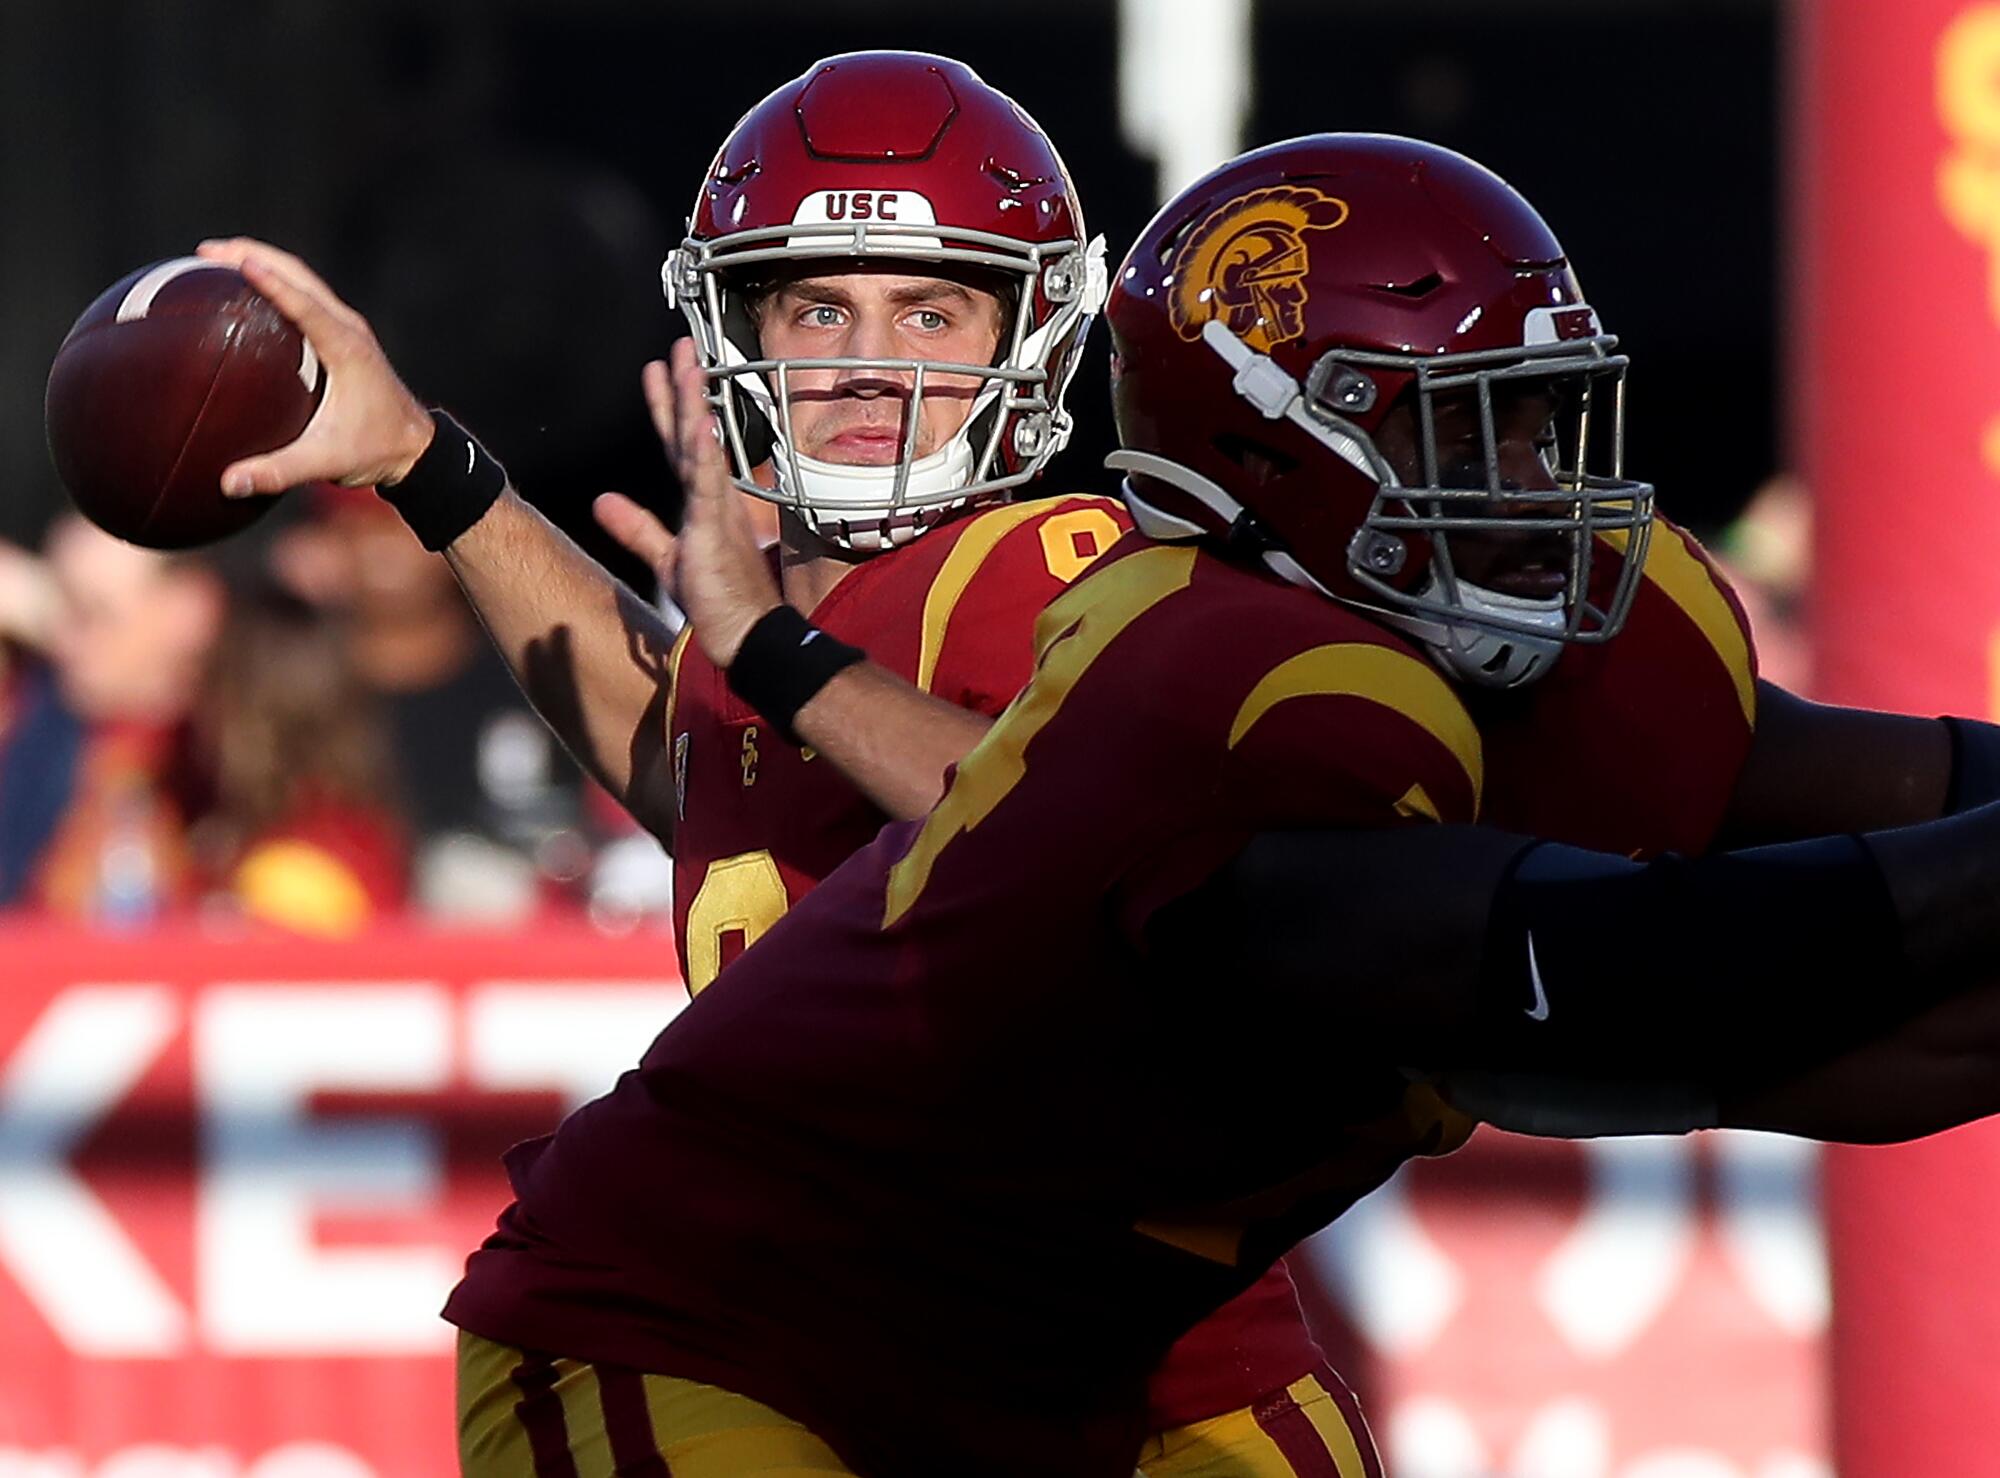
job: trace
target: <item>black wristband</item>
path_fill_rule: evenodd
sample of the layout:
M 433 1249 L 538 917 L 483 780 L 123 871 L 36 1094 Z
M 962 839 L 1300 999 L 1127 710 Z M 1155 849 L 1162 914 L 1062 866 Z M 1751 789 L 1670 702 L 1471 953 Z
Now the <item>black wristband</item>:
M 482 518 L 507 487 L 507 474 L 499 462 L 447 412 L 433 408 L 429 413 L 437 430 L 431 443 L 399 483 L 378 487 L 378 495 L 396 509 L 427 550 L 441 552 Z
M 725 674 L 730 689 L 752 707 L 788 742 L 800 742 L 791 725 L 798 711 L 840 671 L 865 659 L 864 651 L 834 638 L 815 626 L 790 605 L 780 604 L 760 618 L 745 636 Z
M 1952 766 L 1943 815 L 1954 815 L 2000 799 L 2000 726 L 1979 721 L 1947 716 L 1941 720 L 1951 737 Z

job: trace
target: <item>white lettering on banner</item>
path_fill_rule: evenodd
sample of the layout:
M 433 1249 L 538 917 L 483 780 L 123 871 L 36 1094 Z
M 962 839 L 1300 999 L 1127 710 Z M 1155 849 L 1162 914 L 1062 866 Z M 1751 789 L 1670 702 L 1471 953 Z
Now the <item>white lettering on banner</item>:
M 1669 1302 L 1694 1251 L 1699 1226 L 1695 1202 L 1691 1143 L 1683 1138 L 1658 1136 L 1585 1140 L 1579 1146 L 1588 1162 L 1589 1192 L 1585 1208 L 1574 1227 L 1543 1264 L 1536 1279 L 1538 1303 L 1576 1352 L 1603 1359 L 1617 1353 L 1643 1331 Z
M 215 1352 L 232 1355 L 422 1353 L 449 1349 L 451 1331 L 436 1315 L 460 1268 L 463 1249 L 437 1243 L 371 1249 L 326 1249 L 314 1244 L 314 1218 L 325 1213 L 422 1212 L 437 1200 L 443 1174 L 438 1131 L 410 1118 L 315 1123 L 309 1101 L 318 1090 L 434 1091 L 446 1085 L 451 1065 L 451 1002 L 443 989 L 425 985 L 258 985 L 217 986 L 198 998 L 192 1054 L 204 1128 L 197 1229 L 197 1274 L 203 1333 Z
M 633 985 L 592 982 L 494 982 L 473 988 L 467 1008 L 467 1049 L 470 1076 L 480 1087 L 497 1090 L 557 1089 L 570 1110 L 609 1090 L 623 1071 L 636 1065 L 647 1045 L 686 1003 L 685 987 L 662 980 L 657 993 Z
M 73 1352 L 89 1357 L 164 1357 L 180 1353 L 187 1341 L 187 1316 L 177 1300 L 100 1200 L 68 1166 L 68 1157 L 148 1070 L 175 1032 L 177 1011 L 171 994 L 160 985 L 105 985 L 75 988 L 52 1001 L 17 1047 L 0 1081 L 0 1256 L 24 1293 Z
M 1691 1446 L 1652 1449 L 1621 1463 L 1614 1460 L 1610 1415 L 1600 1404 L 1574 1395 L 1554 1399 L 1531 1414 L 1507 1461 L 1496 1462 L 1468 1413 L 1448 1399 L 1422 1394 L 1396 1404 L 1384 1425 L 1386 1467 L 1399 1478 L 1463 1478 L 1472 1473 L 1497 1478 L 1834 1478 L 1825 1462 L 1797 1451 L 1779 1449 L 1748 1469 L 1709 1449 Z
M 234 1454 L 221 1447 L 190 1449 L 147 1443 L 117 1450 L 92 1468 L 75 1450 L 33 1450 L 0 1446 L 0 1478 L 377 1478 L 375 1468 L 345 1448 L 322 1442 L 294 1442 L 276 1448 L 243 1466 Z

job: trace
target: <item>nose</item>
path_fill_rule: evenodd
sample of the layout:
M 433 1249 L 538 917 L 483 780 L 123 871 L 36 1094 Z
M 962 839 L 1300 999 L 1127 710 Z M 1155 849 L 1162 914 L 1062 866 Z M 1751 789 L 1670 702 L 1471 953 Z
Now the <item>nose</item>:
M 863 311 L 856 316 L 853 326 L 839 352 L 844 357 L 871 360 L 888 360 L 900 357 L 892 313 L 885 311 Z M 912 379 L 910 373 L 871 367 L 843 369 L 837 373 L 835 384 L 840 391 L 867 398 L 885 394 L 907 393 Z
M 1501 446 L 1498 460 L 1501 486 L 1507 490 L 1534 493 L 1555 491 L 1560 485 L 1537 448 L 1530 444 L 1510 442 Z

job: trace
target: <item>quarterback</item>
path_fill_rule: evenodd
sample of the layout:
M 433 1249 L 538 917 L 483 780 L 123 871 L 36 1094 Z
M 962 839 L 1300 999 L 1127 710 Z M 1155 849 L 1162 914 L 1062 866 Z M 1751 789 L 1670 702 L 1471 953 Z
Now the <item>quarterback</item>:
M 1029 677 L 1034 616 L 1118 539 L 1130 522 L 1118 501 L 1086 497 L 1010 502 L 1068 437 L 1063 393 L 1105 289 L 1104 267 L 1060 158 L 1026 114 L 954 61 L 905 53 L 863 53 L 821 62 L 750 110 L 718 151 L 663 280 L 694 331 L 668 367 L 647 367 L 646 393 L 688 498 L 678 540 L 628 499 L 608 494 L 595 510 L 607 530 L 655 566 L 692 617 L 672 644 L 649 615 L 492 478 L 475 498 L 429 497 L 393 466 L 339 466 L 339 476 L 376 475 L 429 544 L 444 551 L 544 715 L 674 854 L 677 939 L 687 982 L 695 993 L 892 816 L 920 816 L 940 795 L 944 777 Z M 1350 1397 L 1311 1344 L 1284 1269 L 1277 1267 L 1169 1350 L 1151 1380 L 1147 1474 L 1218 1478 L 1373 1472 L 1373 1450 Z M 604 1365 L 556 1373 L 548 1358 L 467 1334 L 462 1341 L 461 1438 L 468 1471 L 523 1474 L 552 1441 L 588 1471 L 592 1452 L 657 1453 L 673 1471 L 741 1472 L 782 1456 L 800 1470 L 839 1470 L 825 1445 L 802 1431 L 789 1451 L 757 1404 L 697 1391 L 695 1405 L 661 1406 L 662 1379 Z M 306 328 L 360 324 L 297 262 L 246 242 L 205 247 L 262 276 Z M 756 548 L 739 491 L 781 511 L 776 562 Z M 424 434 L 432 423 L 389 396 L 358 414 Z M 448 422 L 433 460 L 480 456 Z M 252 464 L 255 486 L 280 486 L 298 473 Z M 720 410 L 716 451 L 704 393 Z
M 1456 154 L 1404 140 L 1321 136 L 1246 155 L 1171 202 L 1125 260 L 1108 307 L 1127 493 L 1140 526 L 1040 617 L 1036 676 L 968 757 L 928 818 L 892 826 L 817 888 L 665 1031 L 615 1090 L 509 1160 L 517 1198 L 455 1292 L 448 1315 L 496 1345 L 546 1352 L 537 1390 L 596 1372 L 658 1371 L 640 1403 L 657 1414 L 733 1393 L 785 1414 L 860 1474 L 1126 1474 L 1143 1451 L 1147 1373 L 1177 1337 L 1412 1156 L 1450 1151 L 1482 1115 L 1549 1133 L 1653 1132 L 1729 1122 L 1853 1139 L 1920 1134 L 1996 1108 L 1994 962 L 2000 955 L 2000 748 L 1988 727 L 1820 710 L 1758 682 L 1749 637 L 1721 579 L 1621 466 L 1622 360 L 1541 218 L 1497 178 Z

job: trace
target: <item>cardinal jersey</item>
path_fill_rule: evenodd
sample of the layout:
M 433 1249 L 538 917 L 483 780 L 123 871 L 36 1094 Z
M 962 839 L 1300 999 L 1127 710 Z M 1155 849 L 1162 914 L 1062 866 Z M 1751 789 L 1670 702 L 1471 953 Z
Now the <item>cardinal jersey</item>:
M 690 991 L 701 992 L 721 969 L 833 869 L 872 839 L 888 819 L 828 762 L 779 738 L 728 686 L 725 677 L 684 632 L 673 653 L 668 733 L 676 796 L 674 900 L 677 945 Z M 813 622 L 927 693 L 988 716 L 997 715 L 1028 680 L 1033 662 L 1033 623 L 1043 608 L 1120 537 L 1130 522 L 1116 500 L 1088 496 L 1018 502 L 957 519 L 900 551 L 859 562 L 812 611 Z
M 1672 851 L 1693 855 L 1708 849 L 1719 828 L 1750 745 L 1755 717 L 1755 657 L 1746 619 L 1727 584 L 1690 536 L 1664 520 L 1655 520 L 1644 575 L 1627 627 L 1609 644 L 1570 648 L 1544 679 L 1514 693 L 1471 695 L 1482 736 L 1488 777 L 1483 819 L 1496 827 L 1641 859 Z
M 682 967 L 692 992 L 702 991 L 721 969 L 838 865 L 872 839 L 888 819 L 826 761 L 782 741 L 729 688 L 723 674 L 685 636 L 675 650 L 670 731 L 679 812 L 675 837 L 675 910 Z M 1117 540 L 1129 523 L 1121 503 L 1101 498 L 1076 497 L 1014 504 L 954 522 L 890 557 L 866 560 L 845 577 L 812 613 L 816 623 L 922 689 L 962 707 L 995 716 L 1028 681 L 1034 659 L 1034 623 L 1041 610 Z M 1152 1382 L 1153 1428 L 1163 1431 L 1244 1407 L 1311 1370 L 1319 1360 L 1287 1272 L 1280 1266 L 1180 1342 L 1162 1363 Z
M 1463 706 L 1432 666 L 1390 634 L 1329 602 L 1193 551 L 1130 538 L 1038 622 L 1036 679 L 973 751 L 931 817 L 891 828 L 813 891 L 671 1025 L 615 1090 L 509 1161 L 518 1198 L 452 1298 L 447 1316 L 487 1340 L 724 1386 L 800 1420 L 875 1478 L 938 1474 L 1129 1476 L 1147 1426 L 1146 1376 L 1180 1334 L 1248 1287 L 1298 1235 L 1335 1215 L 1411 1155 L 1452 1148 L 1470 1125 L 1354 1044 L 1306 1039 L 1246 978 L 1189 979 L 1144 952 L 1145 921 L 1263 828 L 1292 824 L 1386 826 L 1473 818 L 1483 778 L 1478 736 Z

